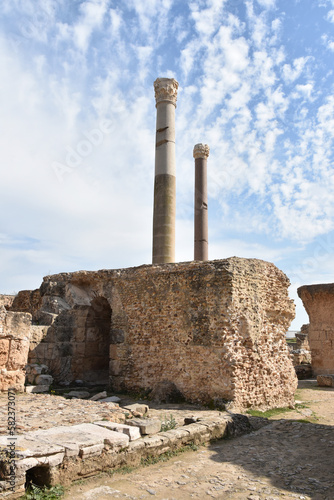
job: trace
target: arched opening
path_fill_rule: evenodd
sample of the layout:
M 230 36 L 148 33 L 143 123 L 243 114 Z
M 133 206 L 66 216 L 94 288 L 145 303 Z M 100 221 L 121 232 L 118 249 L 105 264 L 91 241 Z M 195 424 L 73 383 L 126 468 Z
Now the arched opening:
M 40 487 L 49 486 L 51 485 L 51 479 L 50 468 L 47 466 L 36 466 L 26 471 L 26 478 L 25 489 L 27 489 L 33 485 Z
M 82 378 L 85 382 L 100 385 L 107 385 L 109 382 L 109 351 L 110 341 L 111 317 L 112 311 L 108 302 L 104 297 L 100 297 L 93 300 L 87 314 L 85 326 L 85 348 L 83 363 L 83 371 Z

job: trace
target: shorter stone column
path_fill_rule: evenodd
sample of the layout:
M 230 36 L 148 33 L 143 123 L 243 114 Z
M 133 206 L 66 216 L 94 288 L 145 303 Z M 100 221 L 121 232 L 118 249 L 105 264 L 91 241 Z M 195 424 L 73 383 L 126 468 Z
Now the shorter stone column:
M 209 155 L 209 145 L 200 143 L 195 145 L 193 151 L 193 156 L 195 159 L 195 184 L 194 207 L 194 260 L 204 261 L 208 260 L 208 210 L 207 187 L 207 159 Z

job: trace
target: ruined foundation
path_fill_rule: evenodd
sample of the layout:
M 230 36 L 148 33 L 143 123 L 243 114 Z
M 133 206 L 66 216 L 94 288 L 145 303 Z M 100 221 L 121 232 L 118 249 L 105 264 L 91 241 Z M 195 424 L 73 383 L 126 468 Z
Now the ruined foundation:
M 294 304 L 288 297 L 289 279 L 271 263 L 253 259 L 232 258 L 225 260 L 144 266 L 129 269 L 66 273 L 46 277 L 40 289 L 43 304 L 36 317 L 50 324 L 36 326 L 28 362 L 46 364 L 57 382 L 70 382 L 79 379 L 89 384 L 109 382 L 113 390 L 144 391 L 156 390 L 168 381 L 173 383 L 187 401 L 221 404 L 229 400 L 234 408 L 258 407 L 262 408 L 281 407 L 292 404 L 297 380 L 285 338 L 286 332 L 294 315 Z

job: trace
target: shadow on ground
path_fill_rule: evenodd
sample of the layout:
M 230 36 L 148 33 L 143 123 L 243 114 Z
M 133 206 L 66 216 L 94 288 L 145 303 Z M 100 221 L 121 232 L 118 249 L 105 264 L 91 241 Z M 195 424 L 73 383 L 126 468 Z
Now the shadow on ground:
M 255 432 L 226 441 L 219 441 L 210 445 L 209 449 L 214 452 L 212 460 L 219 463 L 230 463 L 236 465 L 240 471 L 258 478 L 268 478 L 272 486 L 293 493 L 305 494 L 316 500 L 333 500 L 334 496 L 334 427 L 330 426 L 287 420 L 275 421 Z

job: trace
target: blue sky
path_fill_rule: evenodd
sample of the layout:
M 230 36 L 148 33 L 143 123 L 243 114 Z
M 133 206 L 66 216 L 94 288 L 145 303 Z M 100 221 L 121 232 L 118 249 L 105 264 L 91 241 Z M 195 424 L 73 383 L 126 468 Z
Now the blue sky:
M 234 256 L 259 258 L 273 262 L 291 279 L 290 294 L 297 304 L 297 316 L 291 327 L 296 329 L 309 320 L 295 291 L 299 285 L 333 281 L 334 225 L 334 181 L 333 158 L 334 122 L 334 0 L 195 0 L 191 2 L 167 0 L 120 1 L 106 0 L 2 0 L 0 7 L 0 91 L 2 161 L 0 191 L 1 222 L 0 231 L 0 293 L 10 293 L 39 287 L 44 275 L 74 270 L 129 267 L 151 262 L 155 124 L 155 106 L 153 82 L 157 77 L 175 77 L 179 83 L 176 123 L 177 196 L 176 261 L 190 261 L 193 257 L 193 198 L 194 180 L 193 145 L 199 142 L 209 143 L 208 176 L 209 198 L 209 258 L 214 259 Z

